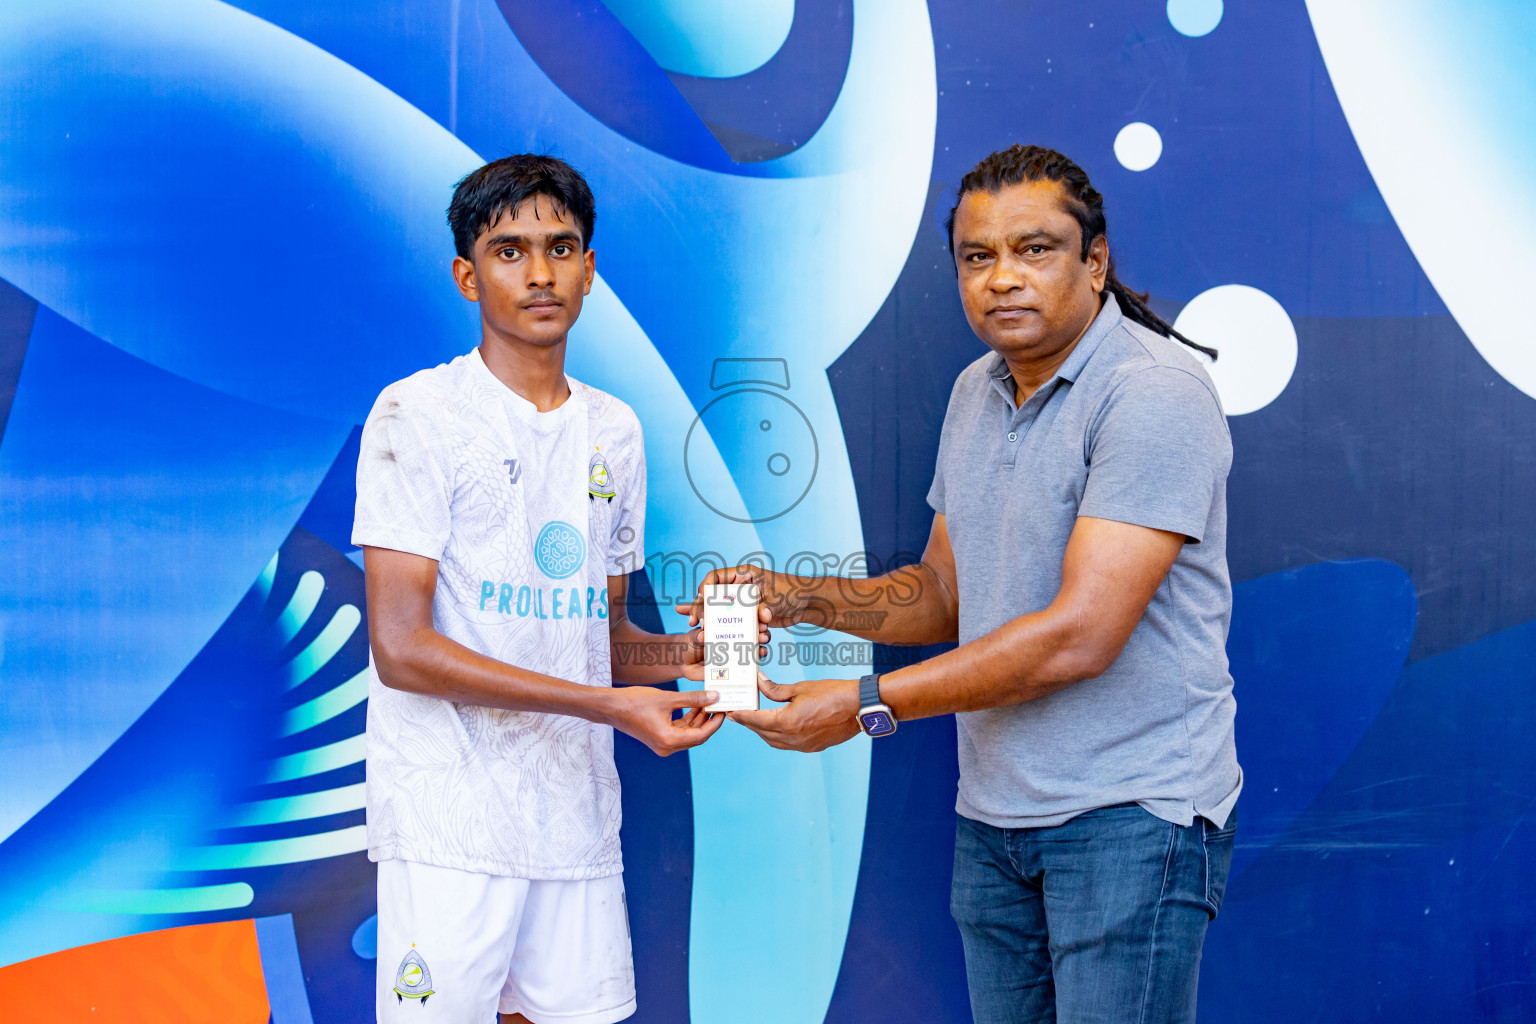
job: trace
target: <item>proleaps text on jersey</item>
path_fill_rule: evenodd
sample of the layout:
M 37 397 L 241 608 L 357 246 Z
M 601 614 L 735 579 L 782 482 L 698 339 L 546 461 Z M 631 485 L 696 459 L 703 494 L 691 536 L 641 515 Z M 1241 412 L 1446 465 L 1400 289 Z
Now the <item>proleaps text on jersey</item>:
M 576 587 L 533 587 L 527 584 L 515 587 L 511 584 L 483 580 L 481 587 L 480 610 L 485 611 L 492 607 L 499 614 L 550 620 L 595 618 L 604 619 L 608 618 L 608 594 L 606 588 L 600 590 L 593 587 L 580 588 Z

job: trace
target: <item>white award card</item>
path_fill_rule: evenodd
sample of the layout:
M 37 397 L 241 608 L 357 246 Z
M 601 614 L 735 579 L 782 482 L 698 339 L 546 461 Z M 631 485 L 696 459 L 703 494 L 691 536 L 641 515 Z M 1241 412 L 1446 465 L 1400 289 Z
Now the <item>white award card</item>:
M 756 583 L 708 585 L 704 587 L 705 688 L 719 693 L 719 700 L 707 708 L 712 712 L 759 710 L 758 604 L 759 594 Z

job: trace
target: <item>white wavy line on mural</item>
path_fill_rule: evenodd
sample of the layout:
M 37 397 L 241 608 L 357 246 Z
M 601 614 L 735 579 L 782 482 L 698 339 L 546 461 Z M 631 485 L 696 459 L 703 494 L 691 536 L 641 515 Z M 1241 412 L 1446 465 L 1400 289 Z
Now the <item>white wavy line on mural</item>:
M 304 820 L 364 809 L 366 783 L 357 784 L 293 796 L 254 801 L 238 806 L 227 819 L 224 827 L 237 828 Z
M 316 570 L 308 570 L 301 575 L 290 598 L 274 622 L 274 628 L 280 645 L 286 645 L 301 631 L 316 608 L 324 589 L 324 577 Z
M 328 858 L 362 851 L 367 848 L 366 826 L 358 825 L 339 830 L 275 840 L 192 848 L 181 853 L 171 870 L 190 872 L 229 870 L 274 866 Z
M 303 650 L 294 655 L 284 666 L 287 688 L 292 689 L 301 685 L 322 669 L 342 648 L 356 631 L 362 620 L 361 612 L 354 605 L 344 604 L 337 609 L 328 623 Z
M 340 685 L 285 712 L 280 729 L 280 735 L 289 736 L 319 725 L 360 704 L 368 697 L 369 670 L 365 668 Z

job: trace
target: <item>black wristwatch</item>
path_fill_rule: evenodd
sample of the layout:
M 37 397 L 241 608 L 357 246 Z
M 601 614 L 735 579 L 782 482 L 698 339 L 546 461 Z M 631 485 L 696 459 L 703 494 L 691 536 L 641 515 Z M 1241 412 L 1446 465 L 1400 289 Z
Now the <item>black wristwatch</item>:
M 897 728 L 897 720 L 890 708 L 881 702 L 879 692 L 879 674 L 871 674 L 861 677 L 859 687 L 859 700 L 860 706 L 857 716 L 860 727 L 865 734 L 873 738 L 883 737 L 893 734 Z

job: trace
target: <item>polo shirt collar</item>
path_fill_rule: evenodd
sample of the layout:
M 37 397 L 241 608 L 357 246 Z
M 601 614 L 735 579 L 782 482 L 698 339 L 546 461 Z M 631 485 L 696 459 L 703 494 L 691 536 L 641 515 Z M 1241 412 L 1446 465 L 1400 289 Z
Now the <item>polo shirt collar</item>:
M 1105 294 L 1102 308 L 1069 357 L 1052 378 L 1074 382 L 1105 337 L 1123 321 L 1123 315 L 1116 297 L 1110 293 Z M 994 353 L 988 369 L 989 376 L 996 382 L 1006 381 L 1010 376 L 1010 371 L 1001 354 Z

